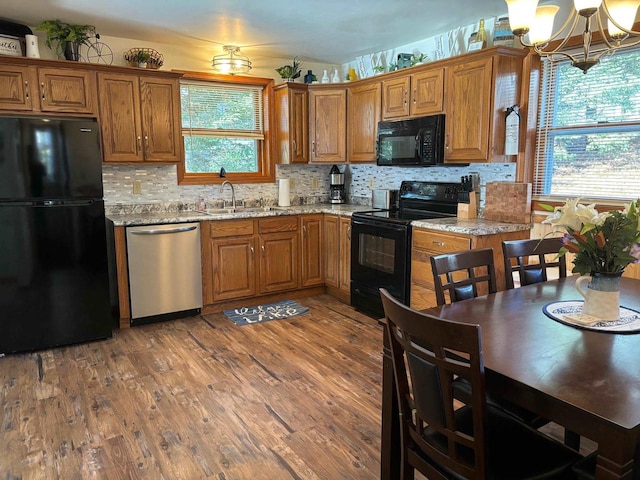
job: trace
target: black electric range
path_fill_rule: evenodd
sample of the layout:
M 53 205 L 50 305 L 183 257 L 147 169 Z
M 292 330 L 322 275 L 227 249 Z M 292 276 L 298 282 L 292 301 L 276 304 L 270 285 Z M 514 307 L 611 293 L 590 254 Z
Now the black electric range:
M 399 193 L 399 209 L 376 210 L 353 213 L 351 223 L 351 305 L 358 310 L 380 319 L 384 315 L 378 289 L 384 287 L 399 300 L 410 305 L 411 222 L 415 220 L 453 217 L 457 215 L 458 194 L 463 188 L 460 183 L 430 182 L 422 181 L 402 181 Z

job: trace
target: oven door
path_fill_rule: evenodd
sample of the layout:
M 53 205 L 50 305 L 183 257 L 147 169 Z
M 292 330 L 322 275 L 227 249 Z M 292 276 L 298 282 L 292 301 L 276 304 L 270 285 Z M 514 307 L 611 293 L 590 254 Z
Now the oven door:
M 408 305 L 409 299 L 410 264 L 409 259 L 411 230 L 408 224 L 352 217 L 351 266 L 351 305 L 358 310 L 382 318 L 384 314 L 379 293 L 379 289 L 383 287 L 399 300 Z

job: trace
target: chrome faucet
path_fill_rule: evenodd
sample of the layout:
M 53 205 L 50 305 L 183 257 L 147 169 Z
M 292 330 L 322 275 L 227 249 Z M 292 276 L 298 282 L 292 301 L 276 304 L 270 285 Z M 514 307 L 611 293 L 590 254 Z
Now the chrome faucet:
M 221 184 L 220 191 L 221 194 L 224 190 L 225 185 L 229 185 L 231 189 L 232 197 L 232 207 L 235 211 L 236 207 L 236 201 L 235 190 L 233 185 L 230 181 L 226 180 Z

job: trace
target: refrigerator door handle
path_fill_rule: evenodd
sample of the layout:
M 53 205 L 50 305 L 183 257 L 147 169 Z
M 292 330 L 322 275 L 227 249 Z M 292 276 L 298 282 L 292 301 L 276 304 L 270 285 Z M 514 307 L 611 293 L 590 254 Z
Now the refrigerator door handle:
M 130 233 L 134 235 L 157 235 L 166 234 L 179 233 L 191 231 L 196 229 L 196 226 L 191 226 L 187 227 L 181 227 L 170 229 L 159 229 L 141 230 L 131 231 Z

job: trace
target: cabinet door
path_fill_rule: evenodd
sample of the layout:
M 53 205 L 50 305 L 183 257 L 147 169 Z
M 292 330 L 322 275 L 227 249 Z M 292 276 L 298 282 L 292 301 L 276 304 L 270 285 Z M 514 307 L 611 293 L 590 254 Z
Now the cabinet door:
M 91 114 L 96 112 L 96 91 L 95 72 L 79 70 L 48 68 L 38 68 L 38 75 L 40 103 L 40 109 L 44 112 L 83 113 Z
M 172 162 L 177 162 L 181 159 L 182 145 L 179 86 L 178 80 L 161 78 L 142 77 L 140 81 L 140 101 L 142 116 L 142 137 L 145 161 Z
M 325 284 L 330 287 L 339 288 L 339 266 L 340 262 L 339 253 L 339 242 L 340 238 L 339 223 L 339 217 L 335 215 L 324 215 L 324 254 Z
M 444 69 L 438 69 L 434 71 L 428 71 L 412 75 L 411 80 L 411 116 L 418 116 L 443 113 L 444 85 Z
M 385 119 L 391 119 L 409 116 L 410 110 L 408 95 L 410 87 L 410 75 L 382 82 L 382 117 Z
M 467 62 L 447 68 L 446 77 L 446 119 L 445 162 L 487 162 L 491 114 L 492 82 L 492 58 L 486 58 Z
M 311 150 L 310 161 L 318 163 L 344 163 L 346 159 L 346 92 L 344 88 L 339 89 L 313 90 L 309 92 L 310 123 L 309 128 L 310 132 Z
M 259 279 L 259 293 L 271 293 L 298 288 L 298 242 L 297 231 L 288 232 L 261 234 L 259 237 L 260 251 L 259 256 L 260 260 Z
M 340 234 L 339 257 L 339 289 L 350 295 L 351 261 L 351 217 L 340 217 Z
M 375 162 L 376 156 L 377 125 L 381 118 L 381 83 L 349 88 L 348 99 L 348 154 L 347 158 L 349 162 Z
M 323 216 L 319 215 L 307 215 L 301 216 L 301 226 L 300 231 L 301 239 L 300 243 L 301 247 L 301 286 L 306 287 L 320 285 L 324 284 L 323 265 L 324 260 L 323 251 L 323 224 L 322 220 Z
M 213 281 L 213 301 L 219 301 L 256 295 L 255 274 L 255 246 L 254 236 L 216 238 L 211 240 L 212 249 Z
M 140 103 L 139 81 L 136 75 L 98 73 L 98 86 L 102 136 L 104 157 L 105 162 L 120 162 L 143 161 L 142 132 L 140 113 L 139 107 Z
M 34 95 L 38 95 L 38 88 L 36 83 L 32 80 L 30 67 L 24 66 L 4 65 L 0 67 L 0 111 L 6 110 L 17 111 L 31 111 L 33 108 Z M 37 106 L 37 99 L 35 103 Z
M 306 87 L 296 87 L 285 85 L 279 85 L 274 90 L 275 102 L 275 113 L 276 125 L 275 132 L 277 156 L 276 161 L 281 164 L 308 163 L 308 138 L 309 133 L 308 124 L 308 93 Z

